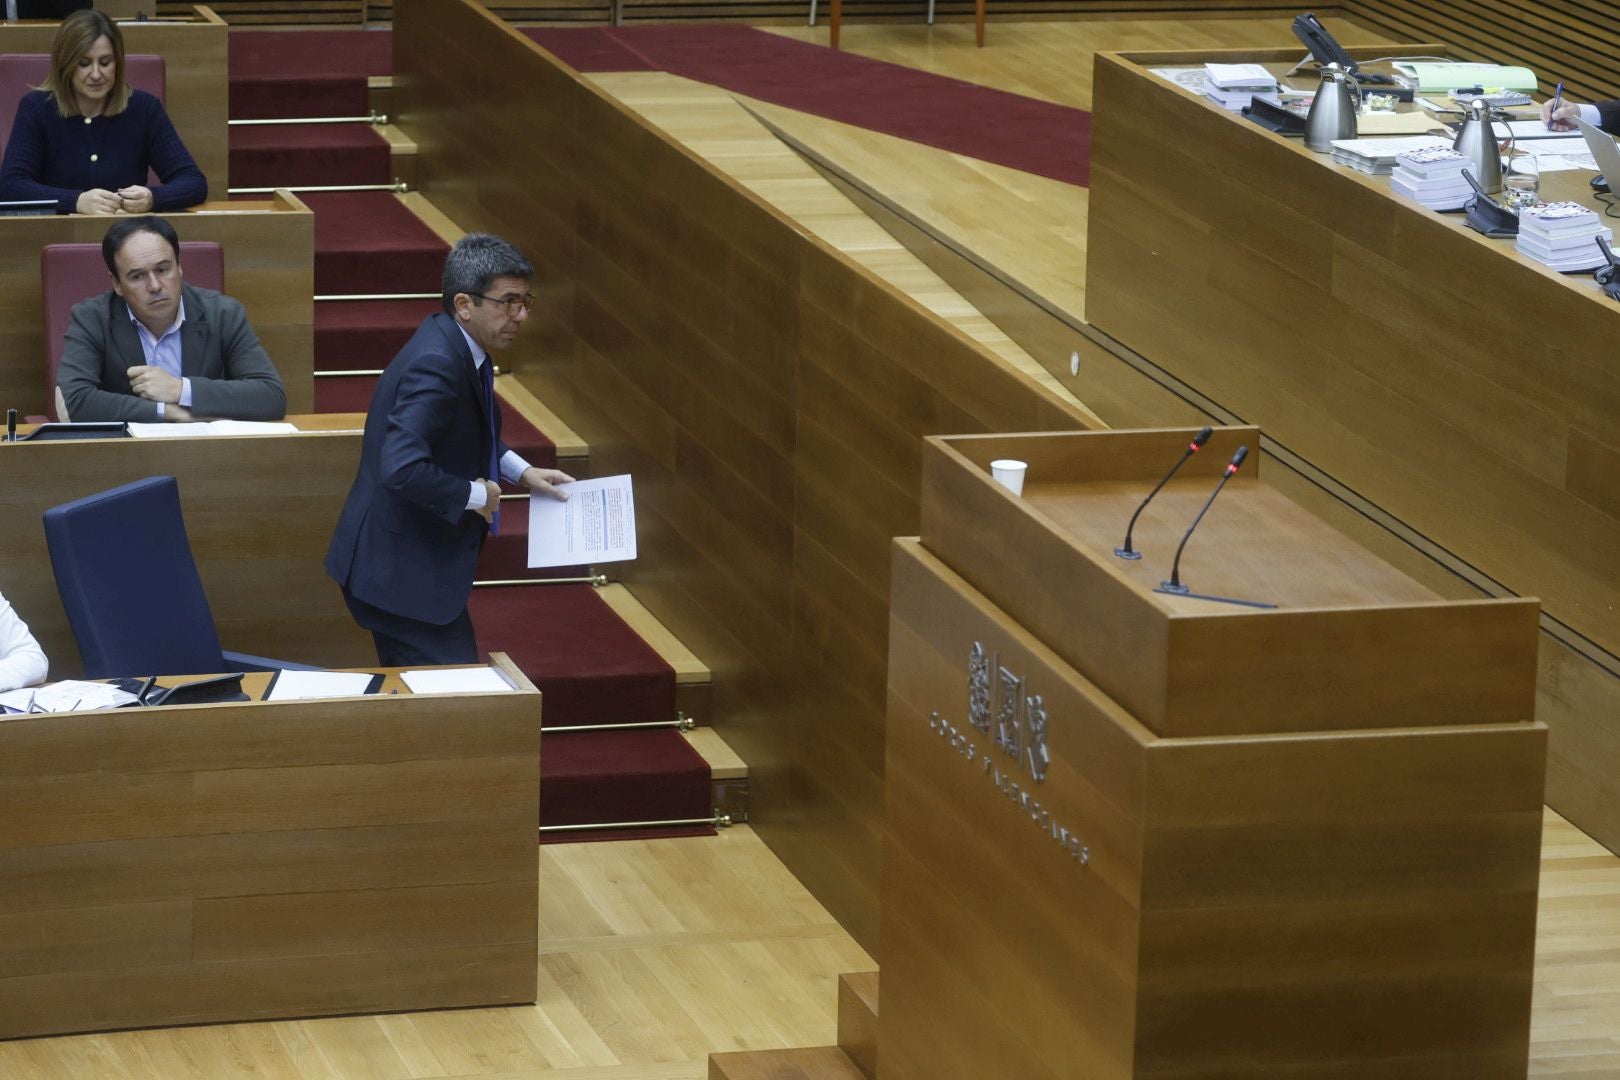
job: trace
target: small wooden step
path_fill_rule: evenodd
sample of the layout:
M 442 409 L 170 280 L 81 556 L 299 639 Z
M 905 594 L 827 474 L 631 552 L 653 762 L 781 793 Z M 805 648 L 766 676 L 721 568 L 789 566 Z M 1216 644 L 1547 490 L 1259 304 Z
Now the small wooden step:
M 418 151 L 416 143 L 400 129 L 392 124 L 381 124 L 373 128 L 390 146 L 390 174 L 393 180 L 404 182 L 407 187 L 414 190 L 417 186 L 417 157 Z
M 865 1076 L 843 1051 L 835 1046 L 797 1049 L 735 1052 L 709 1055 L 709 1080 L 866 1080 Z
M 717 813 L 727 815 L 734 825 L 748 821 L 749 788 L 747 765 L 723 740 L 713 728 L 700 727 L 682 734 L 709 766 L 711 779 L 711 809 Z
M 877 1075 L 878 993 L 878 972 L 845 973 L 839 976 L 837 1014 L 838 1045 L 869 1080 L 875 1080 Z

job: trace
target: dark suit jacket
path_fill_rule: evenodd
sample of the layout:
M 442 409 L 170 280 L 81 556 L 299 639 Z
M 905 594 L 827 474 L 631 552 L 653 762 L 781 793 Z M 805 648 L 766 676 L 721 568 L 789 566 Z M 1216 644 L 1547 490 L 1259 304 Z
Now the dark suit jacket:
M 286 412 L 284 385 L 250 325 L 240 302 L 214 291 L 183 284 L 182 291 L 186 320 L 181 329 L 181 375 L 192 380 L 192 413 L 198 417 L 280 421 Z M 133 395 L 126 369 L 147 363 L 138 332 L 123 301 L 112 291 L 80 302 L 73 308 L 56 379 L 72 421 L 124 420 L 155 423 L 159 418 L 154 403 Z
M 487 524 L 478 513 L 466 509 L 470 482 L 487 476 L 493 445 L 497 458 L 508 449 L 500 442 L 498 411 L 491 431 L 478 374 L 466 341 L 452 317 L 439 312 L 427 318 L 381 376 L 369 407 L 357 476 L 340 515 L 325 563 L 328 574 L 357 599 L 390 613 L 442 626 L 465 610 Z
M 1600 114 L 1600 128 L 1608 133 L 1620 135 L 1620 100 L 1598 101 L 1596 105 Z

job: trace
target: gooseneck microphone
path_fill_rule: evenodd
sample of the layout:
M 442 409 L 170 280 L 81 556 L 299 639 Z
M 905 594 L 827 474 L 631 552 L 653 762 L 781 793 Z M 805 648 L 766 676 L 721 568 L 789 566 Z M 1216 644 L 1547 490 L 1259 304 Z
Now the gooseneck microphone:
M 1190 590 L 1179 581 L 1179 563 L 1188 541 L 1229 479 L 1238 471 L 1248 454 L 1248 447 L 1244 445 L 1239 447 L 1228 464 L 1216 486 L 1185 533 L 1176 551 L 1170 579 L 1161 584 L 1160 589 L 1165 592 L 1180 594 L 1187 594 Z
M 1140 504 L 1130 519 L 1122 546 L 1115 549 L 1114 553 L 1120 558 L 1130 560 L 1138 560 L 1143 556 L 1132 547 L 1132 535 L 1135 523 L 1144 509 L 1186 461 L 1202 447 L 1212 435 L 1212 428 L 1206 425 L 1194 437 L 1182 455 Z

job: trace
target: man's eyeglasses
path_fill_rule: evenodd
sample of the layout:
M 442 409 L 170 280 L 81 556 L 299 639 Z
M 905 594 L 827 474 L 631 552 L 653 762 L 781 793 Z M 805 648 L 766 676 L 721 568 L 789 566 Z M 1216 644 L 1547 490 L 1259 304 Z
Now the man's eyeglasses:
M 479 298 L 503 305 L 506 315 L 510 318 L 515 318 L 521 313 L 532 309 L 536 301 L 536 297 L 532 293 L 519 297 L 494 297 L 481 294 L 471 294 Z

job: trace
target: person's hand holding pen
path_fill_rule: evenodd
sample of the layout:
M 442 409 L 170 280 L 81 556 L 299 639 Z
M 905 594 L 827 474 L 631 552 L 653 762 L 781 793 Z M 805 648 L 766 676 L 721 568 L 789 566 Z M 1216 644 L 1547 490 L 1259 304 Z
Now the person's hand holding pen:
M 1575 130 L 1575 120 L 1579 118 L 1579 109 L 1577 105 L 1565 103 L 1563 99 L 1564 82 L 1561 80 L 1556 88 L 1554 96 L 1542 106 L 1542 121 L 1550 130 L 1565 131 Z

